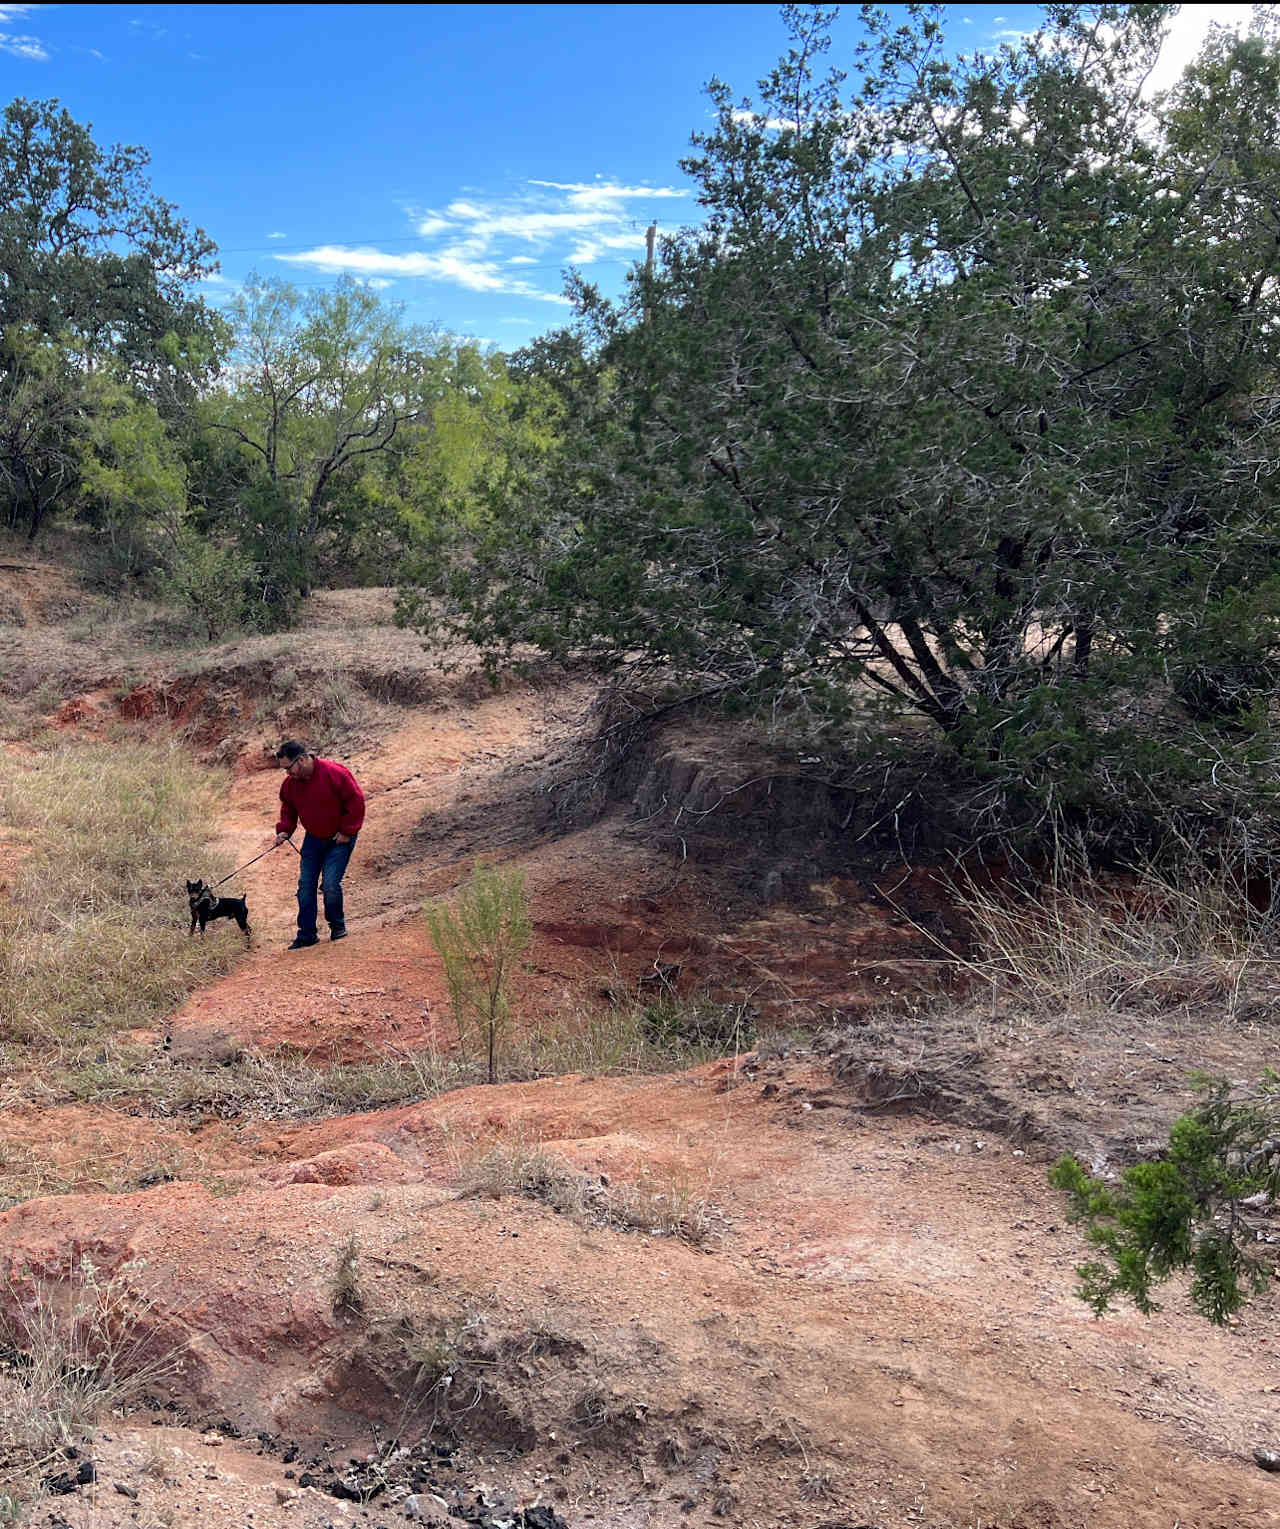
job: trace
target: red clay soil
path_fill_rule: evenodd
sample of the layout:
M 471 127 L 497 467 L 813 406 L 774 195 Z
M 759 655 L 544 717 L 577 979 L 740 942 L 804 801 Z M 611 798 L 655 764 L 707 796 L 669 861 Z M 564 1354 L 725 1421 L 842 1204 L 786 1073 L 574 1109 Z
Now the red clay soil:
M 405 1521 L 394 1491 L 358 1508 L 301 1485 L 278 1459 L 227 1437 L 262 1430 L 337 1463 L 374 1445 L 374 1426 L 410 1437 L 431 1425 L 516 1505 L 551 1503 L 570 1525 L 734 1524 L 812 1529 L 1233 1529 L 1280 1524 L 1280 1479 L 1257 1469 L 1252 1450 L 1278 1447 L 1276 1301 L 1265 1297 L 1225 1331 L 1206 1326 L 1175 1289 L 1157 1321 L 1124 1312 L 1097 1321 L 1072 1293 L 1083 1245 L 1045 1179 L 1052 1144 L 910 1115 L 879 1115 L 813 1051 L 791 1044 L 665 1077 L 569 1077 L 467 1089 L 407 1107 L 298 1125 L 249 1121 L 206 1129 L 198 1171 L 132 1194 L 49 1195 L 0 1214 L 0 1254 L 10 1303 L 35 1279 L 63 1277 L 83 1254 L 108 1271 L 141 1259 L 131 1279 L 152 1297 L 156 1338 L 181 1350 L 185 1367 L 163 1390 L 204 1433 L 184 1431 L 164 1412 L 113 1424 L 97 1445 L 98 1485 L 33 1510 L 35 1524 L 388 1524 Z M 369 796 L 369 816 L 348 876 L 349 939 L 290 954 L 296 860 L 281 848 L 243 874 L 255 935 L 244 963 L 171 1016 L 171 1055 L 181 1061 L 285 1044 L 321 1059 L 369 1057 L 453 1036 L 443 981 L 420 910 L 425 899 L 455 887 L 479 854 L 518 864 L 526 873 L 536 933 L 516 1007 L 530 1026 L 672 961 L 683 989 L 765 998 L 773 1015 L 853 1012 L 876 987 L 930 953 L 914 925 L 888 922 L 872 888 L 833 881 L 799 905 L 751 909 L 731 870 L 678 860 L 637 831 L 625 804 L 587 828 L 557 834 L 543 790 L 548 756 L 570 728 L 566 698 L 515 693 L 414 712 L 349 757 Z M 242 864 L 271 842 L 278 782 L 257 741 L 232 778 L 221 829 L 225 850 Z M 547 1153 L 580 1190 L 578 1214 L 536 1198 L 472 1192 L 490 1150 L 521 1160 Z M 144 1135 L 162 1123 L 38 1110 L 25 1116 L 32 1138 Z M 696 1222 L 697 1243 L 595 1214 L 627 1191 Z
M 414 1354 L 396 1337 L 413 1323 L 456 1344 L 460 1409 L 444 1421 L 478 1451 L 511 1450 L 503 1479 L 529 1502 L 550 1479 L 578 1506 L 602 1492 L 605 1523 L 883 1524 L 1224 1528 L 1280 1522 L 1274 1484 L 1248 1458 L 1274 1425 L 1274 1311 L 1255 1307 L 1240 1327 L 1221 1333 L 1176 1310 L 1156 1324 L 1122 1316 L 1096 1322 L 1070 1293 L 1077 1242 L 1038 1162 L 997 1140 L 862 1117 L 819 1067 L 801 1060 L 743 1067 L 719 1062 L 677 1078 L 562 1080 L 467 1090 L 432 1103 L 280 1133 L 278 1166 L 226 1171 L 216 1189 L 183 1182 L 128 1196 L 34 1200 L 7 1213 L 0 1232 L 9 1278 L 55 1273 L 82 1253 L 104 1268 L 142 1258 L 159 1329 L 184 1347 L 186 1369 L 175 1392 L 199 1415 L 346 1448 L 371 1440 L 360 1415 L 394 1426 L 412 1394 Z M 712 1207 L 705 1244 L 581 1224 L 537 1202 L 458 1195 L 455 1166 L 495 1138 L 540 1145 L 592 1177 L 643 1182 Z M 335 1284 L 345 1247 L 358 1249 L 359 1313 L 335 1311 Z

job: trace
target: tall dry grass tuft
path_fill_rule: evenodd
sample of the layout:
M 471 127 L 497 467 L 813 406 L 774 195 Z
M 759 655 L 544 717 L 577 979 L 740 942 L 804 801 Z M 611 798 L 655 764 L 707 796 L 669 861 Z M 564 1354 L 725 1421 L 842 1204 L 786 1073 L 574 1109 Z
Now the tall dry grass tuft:
M 184 880 L 193 875 L 215 876 L 229 869 L 209 848 L 209 825 L 214 819 L 219 780 L 174 742 L 93 744 L 68 740 L 33 756 L 9 758 L 0 788 L 0 817 L 9 829 L 16 864 L 0 926 L 0 1040 L 45 1044 L 149 1022 L 181 1001 L 194 988 L 230 966 L 240 952 L 236 941 L 186 939 Z
M 756 1020 L 749 1006 L 671 998 L 656 1002 L 641 1000 L 569 1010 L 544 1024 L 524 1030 L 510 1042 L 508 1067 L 514 1078 L 525 1078 L 580 1073 L 587 1075 L 639 1074 L 677 1070 L 750 1050 L 756 1042 Z
M 1077 865 L 1059 874 L 1052 884 L 1028 894 L 967 884 L 957 889 L 974 931 L 977 955 L 961 964 L 997 992 L 1016 992 L 1047 1005 L 1088 1010 L 1163 1008 L 1211 1003 L 1229 1018 L 1280 997 L 1280 969 L 1273 912 L 1253 906 L 1233 871 L 1188 858 L 1182 868 L 1170 871 L 1147 864 L 1129 876 L 1104 876 Z
M 20 1276 L 10 1282 L 0 1320 L 0 1351 L 7 1362 L 0 1378 L 0 1480 L 4 1496 L 15 1502 L 34 1494 L 54 1459 L 68 1446 L 84 1444 L 102 1418 L 126 1409 L 182 1367 L 179 1353 L 160 1335 L 153 1317 L 155 1302 L 137 1281 L 144 1265 L 134 1261 L 107 1275 L 84 1257 L 66 1281 Z

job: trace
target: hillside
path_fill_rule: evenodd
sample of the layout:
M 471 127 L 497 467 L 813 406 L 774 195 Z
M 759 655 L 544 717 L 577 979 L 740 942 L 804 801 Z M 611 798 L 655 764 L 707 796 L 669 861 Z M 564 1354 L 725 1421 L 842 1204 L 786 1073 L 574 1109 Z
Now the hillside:
M 182 1370 L 158 1376 L 144 1404 L 102 1422 L 69 1473 L 91 1457 L 97 1477 L 25 1508 L 31 1524 L 387 1525 L 442 1516 L 495 1526 L 732 1524 L 835 1529 L 1224 1529 L 1280 1523 L 1280 1486 L 1253 1463 L 1253 1450 L 1280 1447 L 1275 1401 L 1276 1298 L 1260 1298 L 1227 1330 L 1209 1329 L 1174 1288 L 1159 1319 L 1092 1317 L 1072 1292 L 1083 1246 L 1045 1172 L 1063 1149 L 1115 1166 L 1154 1141 L 1189 1100 L 1192 1068 L 1253 1077 L 1274 1057 L 1267 1011 L 1228 1020 L 1213 993 L 1102 1013 L 1038 1009 L 986 996 L 947 957 L 966 936 L 941 879 L 922 868 L 839 865 L 839 833 L 804 794 L 740 789 L 758 773 L 730 734 L 705 724 L 670 724 L 609 790 L 570 793 L 597 688 L 581 675 L 547 670 L 492 691 L 464 652 L 447 669 L 392 623 L 388 591 L 332 591 L 311 598 L 299 631 L 199 647 L 181 642 L 162 612 L 121 609 L 82 591 L 64 567 L 14 550 L 0 560 L 5 751 L 13 769 L 50 751 L 170 737 L 219 773 L 214 852 L 230 869 L 270 844 L 278 785 L 273 747 L 291 733 L 348 762 L 366 788 L 370 813 L 346 882 L 351 937 L 292 953 L 294 859 L 283 847 L 236 876 L 254 923 L 248 951 L 228 922 L 209 927 L 224 969 L 154 1021 L 116 1036 L 68 1084 L 59 1057 L 5 1046 L 0 1121 L 0 1301 L 10 1311 L 37 1287 L 53 1302 L 84 1259 L 121 1280 L 151 1352 L 177 1352 Z M 421 908 L 464 882 L 478 856 L 524 871 L 535 938 L 519 978 L 506 1069 L 536 1076 L 486 1087 L 458 1073 L 448 995 Z M 666 1013 L 716 1015 L 723 1056 L 663 1068 L 601 1038 L 637 994 Z M 0 897 L 12 898 L 32 840 L 1 823 Z M 173 942 L 187 941 L 186 895 L 173 886 Z M 0 1386 L 21 1386 L 21 1359 L 6 1353 Z

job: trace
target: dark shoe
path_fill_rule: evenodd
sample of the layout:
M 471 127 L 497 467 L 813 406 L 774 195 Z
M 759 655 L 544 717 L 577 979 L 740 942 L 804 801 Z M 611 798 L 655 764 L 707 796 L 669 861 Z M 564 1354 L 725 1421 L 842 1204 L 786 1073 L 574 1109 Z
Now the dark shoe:
M 286 948 L 289 950 L 295 950 L 312 947 L 318 942 L 315 936 L 308 938 L 299 936 Z
M 330 937 L 330 941 L 336 941 L 345 938 L 348 932 L 345 926 L 331 930 Z

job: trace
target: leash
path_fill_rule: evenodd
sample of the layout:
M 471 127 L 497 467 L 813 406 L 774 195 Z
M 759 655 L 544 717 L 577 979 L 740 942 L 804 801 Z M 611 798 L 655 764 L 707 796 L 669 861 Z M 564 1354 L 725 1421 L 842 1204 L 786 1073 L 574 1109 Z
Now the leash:
M 212 884 L 213 888 L 220 886 L 237 875 L 280 846 L 273 844 L 268 850 L 264 851 L 219 881 Z M 293 845 L 291 840 L 285 840 L 295 851 L 300 856 L 301 852 Z

